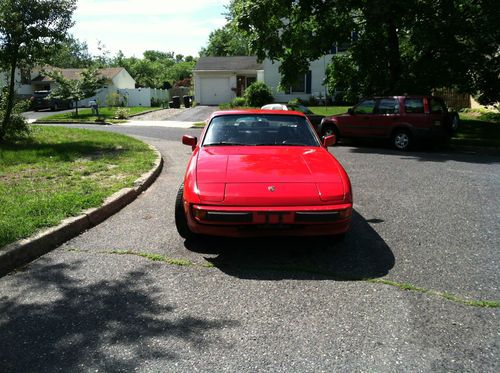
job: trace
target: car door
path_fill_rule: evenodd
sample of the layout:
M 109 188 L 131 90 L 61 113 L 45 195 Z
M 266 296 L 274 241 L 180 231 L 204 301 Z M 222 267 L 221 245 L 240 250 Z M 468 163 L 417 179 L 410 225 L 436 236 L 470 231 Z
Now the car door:
M 399 100 L 395 98 L 381 98 L 377 100 L 375 109 L 371 123 L 371 136 L 376 137 L 382 137 L 386 138 L 390 137 L 393 128 L 399 121 L 400 117 L 399 112 Z
M 372 129 L 371 130 L 376 100 L 374 99 L 366 99 L 357 104 L 352 110 L 350 116 L 346 118 L 344 122 L 340 124 L 342 125 L 341 132 L 347 136 L 356 137 L 370 137 Z

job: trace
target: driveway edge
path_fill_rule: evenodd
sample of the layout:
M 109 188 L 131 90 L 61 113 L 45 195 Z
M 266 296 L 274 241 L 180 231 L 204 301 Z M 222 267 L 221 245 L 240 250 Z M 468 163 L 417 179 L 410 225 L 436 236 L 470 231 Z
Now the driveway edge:
M 0 276 L 3 276 L 15 269 L 20 267 L 34 260 L 57 247 L 68 240 L 97 225 L 133 201 L 153 183 L 161 172 L 163 165 L 163 159 L 159 151 L 151 145 L 148 146 L 156 153 L 156 159 L 153 168 L 148 172 L 144 174 L 134 182 L 134 186 L 130 188 L 124 188 L 110 196 L 105 200 L 102 206 L 86 210 L 81 214 L 77 216 L 64 219 L 59 225 L 44 230 L 26 239 L 19 240 L 4 247 L 0 252 Z

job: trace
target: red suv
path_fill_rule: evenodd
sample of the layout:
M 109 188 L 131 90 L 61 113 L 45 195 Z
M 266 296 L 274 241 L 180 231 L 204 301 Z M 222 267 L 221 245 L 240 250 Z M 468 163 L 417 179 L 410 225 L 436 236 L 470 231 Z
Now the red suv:
M 457 112 L 449 111 L 443 100 L 432 96 L 393 96 L 391 97 L 378 97 L 364 99 L 345 114 L 330 116 L 323 119 L 319 130 L 322 136 L 334 134 L 339 138 L 355 137 L 374 138 L 383 138 L 390 139 L 393 146 L 400 150 L 407 150 L 416 142 L 439 142 L 449 139 L 458 127 L 459 117 Z

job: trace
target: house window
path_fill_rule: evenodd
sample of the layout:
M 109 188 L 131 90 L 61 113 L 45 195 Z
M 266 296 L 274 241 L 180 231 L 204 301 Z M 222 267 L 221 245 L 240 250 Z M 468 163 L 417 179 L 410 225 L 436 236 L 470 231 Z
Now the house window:
M 291 88 L 291 92 L 294 93 L 304 93 L 306 90 L 306 76 L 305 74 L 301 75 L 303 74 L 299 75 L 294 84 L 292 84 Z

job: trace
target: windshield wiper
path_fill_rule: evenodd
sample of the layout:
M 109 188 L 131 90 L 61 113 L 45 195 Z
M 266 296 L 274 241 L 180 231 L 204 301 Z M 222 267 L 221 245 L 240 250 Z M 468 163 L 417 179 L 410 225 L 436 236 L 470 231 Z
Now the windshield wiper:
M 212 143 L 204 144 L 204 146 L 243 146 L 247 144 L 231 142 L 220 141 L 222 142 L 218 142 Z

